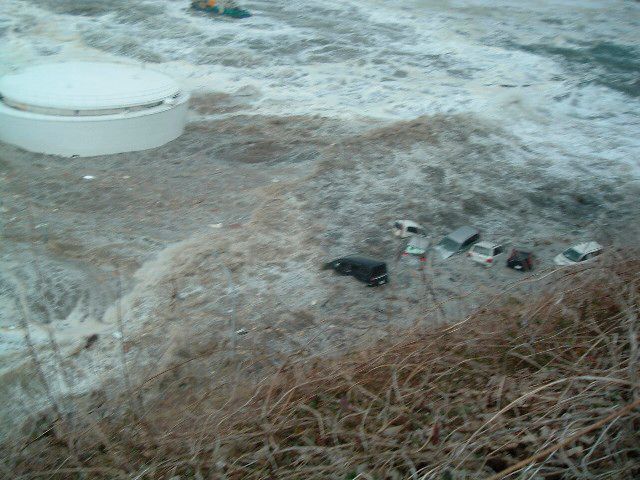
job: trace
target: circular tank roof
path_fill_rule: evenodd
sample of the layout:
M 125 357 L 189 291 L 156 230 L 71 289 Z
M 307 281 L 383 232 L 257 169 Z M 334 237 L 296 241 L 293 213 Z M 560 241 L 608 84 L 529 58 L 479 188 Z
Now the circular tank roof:
M 161 73 L 136 66 L 108 63 L 80 62 L 64 62 L 66 63 L 47 64 L 30 67 L 17 74 L 8 75 L 0 79 L 0 94 L 9 102 L 22 105 L 55 109 L 89 110 L 114 109 L 144 105 L 161 101 L 180 93 L 180 86 L 176 81 Z

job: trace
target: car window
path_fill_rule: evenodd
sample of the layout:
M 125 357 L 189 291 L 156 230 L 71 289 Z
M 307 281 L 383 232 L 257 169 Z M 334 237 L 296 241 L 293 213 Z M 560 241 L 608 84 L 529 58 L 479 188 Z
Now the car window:
M 491 256 L 492 253 L 490 248 L 485 247 L 476 245 L 472 247 L 472 252 L 485 256 Z
M 586 255 L 585 254 L 585 259 L 589 259 L 594 258 L 601 254 L 602 252 L 601 250 L 597 250 L 597 251 L 592 252 Z
M 411 227 L 411 226 L 407 228 L 407 232 L 412 233 L 417 233 L 417 231 L 416 227 Z
M 471 244 L 476 242 L 479 238 L 479 235 L 476 234 L 466 240 L 462 245 L 462 247 L 465 247 Z
M 502 246 L 497 246 L 494 250 L 494 255 L 498 255 L 502 253 L 503 253 L 504 249 Z
M 582 255 L 572 247 L 564 251 L 563 254 L 566 258 L 573 262 L 578 262 L 583 260 L 584 259 Z
M 386 267 L 385 265 L 382 265 L 375 267 L 371 273 L 372 275 L 372 277 L 376 277 L 384 275 L 386 272 Z

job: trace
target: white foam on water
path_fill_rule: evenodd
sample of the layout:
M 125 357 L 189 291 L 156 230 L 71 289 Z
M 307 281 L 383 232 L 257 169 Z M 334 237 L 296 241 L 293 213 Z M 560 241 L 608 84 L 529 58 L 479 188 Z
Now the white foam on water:
M 564 49 L 599 41 L 634 47 L 636 27 L 640 25 L 640 5 L 622 1 L 547 1 L 524 5 L 516 0 L 439 2 L 416 0 L 405 2 L 328 0 L 322 3 L 303 0 L 277 3 L 265 0 L 244 1 L 243 5 L 255 14 L 251 18 L 239 21 L 218 19 L 188 11 L 188 1 L 149 0 L 136 2 L 105 0 L 100 15 L 88 16 L 53 13 L 46 3 L 6 0 L 0 23 L 5 28 L 4 39 L 0 46 L 0 73 L 34 62 L 79 58 L 132 61 L 152 60 L 153 66 L 182 79 L 193 91 L 237 94 L 248 87 L 259 93 L 248 100 L 248 113 L 273 115 L 314 114 L 343 118 L 370 117 L 399 120 L 440 113 L 472 114 L 501 126 L 535 148 L 548 147 L 558 174 L 565 174 L 575 155 L 598 156 L 638 175 L 637 154 L 640 99 L 587 82 L 556 57 L 529 51 L 518 46 L 539 45 Z
M 463 114 L 466 129 L 476 121 L 495 125 L 495 141 L 511 144 L 509 162 L 545 169 L 550 176 L 577 178 L 576 183 L 591 176 L 640 177 L 640 99 L 594 81 L 586 66 L 583 70 L 542 48 L 525 48 L 543 45 L 550 52 L 584 48 L 598 42 L 634 48 L 640 28 L 640 3 L 621 0 L 548 0 L 524 4 L 516 0 L 409 0 L 395 3 L 388 0 L 293 0 L 285 2 L 242 0 L 255 16 L 239 21 L 216 19 L 188 11 L 189 0 L 3 0 L 0 15 L 0 75 L 34 63 L 75 59 L 142 62 L 178 78 L 197 93 L 220 92 L 242 97 L 242 114 L 269 115 L 322 115 L 334 118 L 408 120 L 422 115 Z M 209 242 L 192 240 L 169 247 L 139 270 L 133 290 L 121 300 L 126 322 L 150 320 L 167 299 L 165 283 L 190 265 L 186 262 L 210 248 Z M 82 346 L 83 334 L 113 332 L 117 309 L 113 303 L 99 324 L 95 318 L 83 318 L 84 296 L 76 303 L 61 310 L 61 336 Z M 0 317 L 0 354 L 10 356 L 24 347 L 24 338 L 11 317 L 19 313 L 13 303 L 4 303 L 6 314 Z M 111 367 L 92 351 L 85 352 L 86 371 L 103 372 Z M 485 180 L 466 177 L 464 187 L 476 190 L 493 186 L 472 183 Z M 76 12 L 88 4 L 93 15 L 64 14 L 65 5 Z M 47 342 L 43 328 L 35 324 L 33 335 L 37 343 Z M 295 269 L 288 269 L 289 285 L 310 283 L 295 277 Z M 394 183 L 383 177 L 377 187 L 391 191 Z M 405 176 L 418 175 L 410 170 L 413 158 L 405 161 Z M 78 391 L 91 381 L 88 377 L 77 384 Z M 300 298 L 301 305 L 316 302 L 310 297 Z M 514 183 L 530 181 L 524 177 L 512 179 Z

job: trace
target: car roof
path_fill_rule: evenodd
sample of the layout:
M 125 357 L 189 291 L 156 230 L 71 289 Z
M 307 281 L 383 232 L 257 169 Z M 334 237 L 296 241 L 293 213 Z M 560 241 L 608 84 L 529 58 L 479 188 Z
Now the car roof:
M 348 261 L 356 263 L 363 265 L 375 267 L 376 266 L 385 265 L 385 262 L 367 257 L 359 256 L 346 256 L 348 257 L 343 257 L 338 260 Z
M 579 253 L 582 254 L 590 253 L 594 251 L 600 250 L 604 247 L 598 243 L 594 241 L 586 242 L 575 245 L 571 247 Z
M 453 240 L 460 243 L 466 240 L 470 237 L 479 233 L 478 229 L 468 226 L 462 226 L 451 232 L 446 236 Z
M 475 244 L 473 245 L 476 246 L 483 247 L 487 248 L 492 249 L 501 245 L 499 244 L 486 241 L 482 241 Z

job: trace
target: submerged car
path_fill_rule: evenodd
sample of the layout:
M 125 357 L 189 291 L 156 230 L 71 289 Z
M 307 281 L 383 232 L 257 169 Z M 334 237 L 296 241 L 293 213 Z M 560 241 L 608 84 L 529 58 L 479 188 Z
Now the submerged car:
M 413 255 L 424 256 L 426 252 L 429 247 L 430 243 L 427 237 L 421 236 L 414 236 L 410 238 L 410 239 L 403 253 L 405 255 Z
M 592 241 L 590 242 L 581 243 L 571 247 L 558 255 L 554 258 L 554 262 L 556 265 L 565 266 L 574 265 L 586 262 L 593 259 L 601 254 L 603 250 L 603 246 L 596 242 Z
M 511 252 L 507 260 L 506 266 L 513 269 L 524 272 L 533 270 L 536 258 L 532 251 L 528 249 L 514 248 Z
M 444 259 L 451 257 L 453 255 L 462 251 L 466 248 L 479 240 L 480 236 L 479 230 L 469 226 L 462 226 L 450 233 L 446 236 L 436 245 L 435 249 L 440 255 Z
M 488 242 L 478 242 L 472 246 L 466 255 L 474 261 L 488 267 L 492 266 L 497 258 L 504 253 L 504 247 L 501 245 Z
M 349 256 L 336 259 L 323 265 L 323 269 L 332 269 L 342 275 L 348 275 L 352 276 L 358 280 L 365 283 L 369 286 L 376 286 L 388 283 L 387 267 L 385 262 L 365 257 L 357 256 Z
M 396 236 L 400 238 L 406 238 L 415 235 L 425 236 L 426 232 L 425 228 L 413 221 L 409 220 L 396 220 L 393 225 L 393 231 Z

